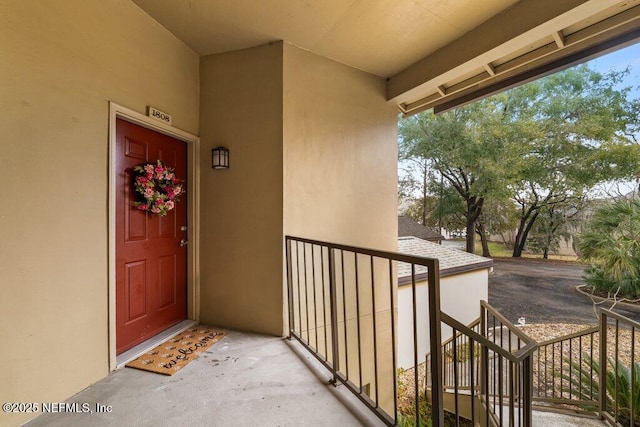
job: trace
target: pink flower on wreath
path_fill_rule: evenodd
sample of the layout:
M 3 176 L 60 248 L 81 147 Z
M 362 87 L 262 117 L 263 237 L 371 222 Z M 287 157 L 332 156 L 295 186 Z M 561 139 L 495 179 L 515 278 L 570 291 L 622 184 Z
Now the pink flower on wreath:
M 135 167 L 134 190 L 137 195 L 144 200 L 134 202 L 133 206 L 138 209 L 144 211 L 151 212 L 160 216 L 166 215 L 168 211 L 174 209 L 178 200 L 178 195 L 182 194 L 185 190 L 179 184 L 180 181 L 175 177 L 174 169 L 163 164 L 161 160 L 157 160 L 156 164 L 149 163 Z

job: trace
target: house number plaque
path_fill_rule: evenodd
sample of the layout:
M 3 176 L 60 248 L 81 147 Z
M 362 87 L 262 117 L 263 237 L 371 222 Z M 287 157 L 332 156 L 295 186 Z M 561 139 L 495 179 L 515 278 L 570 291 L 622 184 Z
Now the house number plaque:
M 148 106 L 148 116 L 163 122 L 169 125 L 173 124 L 172 123 L 172 119 L 170 115 L 155 108 L 150 106 Z

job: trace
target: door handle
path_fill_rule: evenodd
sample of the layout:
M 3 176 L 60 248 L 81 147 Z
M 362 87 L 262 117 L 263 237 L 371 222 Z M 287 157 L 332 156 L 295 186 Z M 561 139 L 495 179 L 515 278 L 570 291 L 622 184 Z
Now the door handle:
M 181 239 L 180 243 L 180 247 L 184 247 L 184 246 L 188 245 L 188 241 L 185 239 Z

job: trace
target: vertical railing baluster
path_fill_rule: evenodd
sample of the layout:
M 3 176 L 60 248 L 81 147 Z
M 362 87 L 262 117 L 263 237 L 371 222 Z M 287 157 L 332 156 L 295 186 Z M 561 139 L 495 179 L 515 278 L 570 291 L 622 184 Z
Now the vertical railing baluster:
M 440 285 L 439 267 L 439 263 L 437 259 L 433 259 L 428 268 L 428 290 L 430 339 L 432 376 L 432 399 L 433 427 L 444 427 L 443 391 L 442 374 L 440 366 L 442 366 L 441 331 Z
M 355 285 L 356 303 L 356 314 L 357 336 L 358 362 L 358 376 L 359 380 L 358 385 L 362 393 L 363 382 L 362 379 L 362 363 L 361 334 L 361 324 L 360 303 L 359 280 L 358 258 L 357 253 L 354 252 Z
M 415 264 L 411 263 L 412 309 L 412 319 L 413 335 L 414 369 L 414 392 L 415 418 L 416 427 L 417 426 L 421 425 L 419 407 L 419 398 L 418 375 L 418 351 L 417 314 L 416 280 L 415 277 Z M 435 394 L 433 391 L 435 387 L 432 383 L 432 393 Z M 430 352 L 433 353 L 433 347 Z
M 483 348 L 483 378 L 485 397 L 485 426 L 490 426 L 489 421 L 490 408 L 489 389 L 489 351 L 488 347 L 484 346 Z
M 593 344 L 593 340 L 594 334 L 591 334 L 590 341 L 591 339 L 590 352 L 590 357 L 591 363 L 589 363 L 590 369 L 590 377 L 591 381 L 590 388 L 590 397 L 592 400 L 593 396 L 593 388 L 594 384 L 593 377 L 593 361 L 594 363 L 593 354 L 593 349 L 594 345 Z
M 607 366 L 606 367 L 607 357 L 606 358 L 607 350 L 607 318 L 604 311 L 600 310 L 599 315 L 600 327 L 599 350 L 599 364 L 600 368 L 599 377 L 599 401 L 600 417 L 602 418 L 607 410 L 606 374 Z
M 614 355 L 615 353 L 614 362 L 614 376 L 615 392 L 613 398 L 614 410 L 615 416 L 615 420 L 618 421 L 619 415 L 619 406 L 618 402 L 619 390 L 619 380 L 618 382 L 619 374 L 619 321 L 616 317 L 615 322 L 615 346 Z
M 296 242 L 296 263 L 297 277 L 298 299 L 298 313 L 299 321 L 298 325 L 300 330 L 299 333 L 301 340 L 302 338 L 302 328 L 303 330 L 302 321 L 302 308 L 301 301 L 302 299 L 300 287 L 300 275 L 299 252 L 299 242 Z
M 548 351 L 549 345 L 545 346 L 545 368 L 544 366 L 545 372 L 545 377 L 544 375 L 545 381 L 545 398 L 549 397 L 548 396 L 548 387 L 546 387 L 546 386 L 548 379 Z
M 311 244 L 311 253 L 312 275 L 313 299 L 314 324 L 315 347 L 316 351 L 319 349 L 318 344 L 318 326 L 317 313 L 316 290 L 316 284 L 315 261 L 315 245 Z
M 503 361 L 504 357 L 500 354 L 498 357 L 498 399 L 499 421 L 500 427 L 502 427 L 503 423 L 503 417 L 504 413 L 503 408 L 503 401 L 504 397 L 503 392 Z
M 309 322 L 309 306 L 308 302 L 309 298 L 308 294 L 307 263 L 306 249 L 307 245 L 306 243 L 303 243 L 303 254 L 304 276 L 305 300 L 305 312 L 307 332 L 307 343 L 311 346 L 311 335 L 310 337 L 311 332 Z
M 291 254 L 290 248 L 291 240 L 287 238 L 285 240 L 286 266 L 287 281 L 288 315 L 288 339 L 291 340 L 292 338 L 292 329 L 294 328 L 293 319 L 294 314 L 293 311 L 293 300 L 292 277 Z
M 531 358 L 529 354 L 522 362 L 522 385 L 524 389 L 522 397 L 522 410 L 524 421 L 524 427 L 532 427 L 532 397 L 533 379 L 531 375 Z
M 379 401 L 378 370 L 378 363 L 377 340 L 377 334 L 376 311 L 376 296 L 375 287 L 374 268 L 374 264 L 373 257 L 370 255 L 371 281 L 372 302 L 372 306 L 373 334 L 374 360 L 374 370 L 375 392 L 375 397 L 376 407 L 380 406 L 379 405 Z
M 394 287 L 393 267 L 392 260 L 389 258 L 389 273 L 390 305 L 390 309 L 392 341 L 391 352 L 392 350 L 392 364 L 393 370 L 392 374 L 393 378 L 394 400 L 393 399 L 394 413 L 394 421 L 397 425 L 398 419 L 398 414 L 397 401 L 398 397 L 397 376 L 396 346 L 395 325 L 395 318 Z
M 454 396 L 454 407 L 455 419 L 456 427 L 459 427 L 459 420 L 460 416 L 459 411 L 459 388 L 458 363 L 457 342 L 456 338 L 457 330 L 454 328 L 452 328 L 452 335 L 454 338 L 452 341 L 453 345 L 452 349 L 453 357 L 453 374 Z
M 475 346 L 473 338 L 469 338 L 470 352 L 470 388 L 471 406 L 471 410 L 472 420 L 471 418 L 472 425 L 476 426 L 475 407 L 475 372 L 474 365 L 475 361 L 474 348 Z
M 325 267 L 324 248 L 322 245 L 320 248 L 320 254 L 321 258 L 320 262 L 322 267 L 321 269 L 322 287 L 322 294 L 323 318 L 324 329 L 325 359 L 328 360 L 329 356 L 328 343 L 327 334 L 328 324 L 326 316 L 326 290 L 325 271 Z
M 509 415 L 510 413 L 509 424 L 511 426 L 515 426 L 515 400 L 516 398 L 515 379 L 514 362 L 510 361 L 508 362 L 509 372 L 508 370 L 509 389 Z
M 331 323 L 332 351 L 332 378 L 331 382 L 336 386 L 338 379 L 337 375 L 340 368 L 339 357 L 338 328 L 337 301 L 336 283 L 335 262 L 335 249 L 328 247 L 329 263 L 329 282 L 330 304 Z
M 579 402 L 583 400 L 583 396 L 584 386 L 582 382 L 583 363 L 582 359 L 583 345 L 582 338 L 582 334 L 579 338 L 579 353 L 578 358 L 579 356 L 578 364 L 579 370 L 577 374 L 578 374 L 579 382 L 578 394 L 579 394 L 578 398 Z
M 630 358 L 631 370 L 630 393 L 630 426 L 635 426 L 635 415 L 634 413 L 636 409 L 634 404 L 635 400 L 634 393 L 636 383 L 635 360 L 635 328 L 633 325 L 631 328 L 631 360 Z
M 552 398 L 555 398 L 556 390 L 556 383 L 555 379 L 556 377 L 555 371 L 556 373 L 555 362 L 556 358 L 555 357 L 555 350 L 557 343 L 553 343 L 555 344 L 552 344 L 552 356 L 551 360 L 552 366 L 551 365 L 552 383 Z
M 571 399 L 573 386 L 572 388 L 572 373 L 573 369 L 571 369 L 571 363 L 573 356 L 572 348 L 573 349 L 572 343 L 573 339 L 569 339 L 569 357 L 568 355 L 569 363 L 568 370 L 569 378 L 568 382 L 569 384 L 569 399 Z
M 344 251 L 340 249 L 341 265 L 342 293 L 343 297 L 343 305 L 344 335 L 345 362 L 345 369 L 346 379 L 349 380 L 349 367 L 348 352 L 349 354 L 348 345 L 347 317 L 346 306 L 346 298 L 347 300 L 346 291 L 345 279 L 344 256 Z

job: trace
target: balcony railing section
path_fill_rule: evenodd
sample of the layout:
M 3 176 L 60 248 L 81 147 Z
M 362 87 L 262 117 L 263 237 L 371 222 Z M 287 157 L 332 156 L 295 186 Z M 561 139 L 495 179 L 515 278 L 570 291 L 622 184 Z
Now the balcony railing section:
M 598 410 L 598 371 L 596 363 L 599 359 L 598 341 L 599 337 L 599 329 L 597 326 L 545 341 L 538 344 L 533 357 L 533 398 L 536 405 L 544 407 L 554 406 L 574 411 L 583 411 L 596 415 Z
M 481 317 L 470 325 L 464 325 L 442 312 L 443 332 L 451 331 L 451 338 L 442 344 L 442 364 L 445 410 L 453 416 L 452 424 L 459 425 L 466 419 L 473 425 L 498 426 L 531 426 L 531 393 L 532 389 L 531 366 L 532 354 L 535 349 L 535 342 L 520 331 L 485 301 L 480 301 Z M 435 389 L 428 382 L 430 374 L 427 374 L 426 389 L 428 393 L 435 393 Z M 431 354 L 425 359 L 429 361 Z
M 596 366 L 599 372 L 599 400 L 601 417 L 613 425 L 633 427 L 640 426 L 640 362 L 638 353 L 640 345 L 638 333 L 640 323 L 606 309 L 599 309 L 600 349 L 599 360 Z
M 441 311 L 438 260 L 288 236 L 285 240 L 289 323 L 289 337 L 297 340 L 331 372 L 331 383 L 344 385 L 387 425 L 424 425 L 426 421 L 420 417 L 421 401 L 426 400 L 431 406 L 431 426 L 445 426 L 445 410 L 449 425 L 470 425 L 528 427 L 532 425 L 532 404 L 555 410 L 583 411 L 620 427 L 640 427 L 640 396 L 639 323 L 606 309 L 599 309 L 599 325 L 537 344 L 483 300 L 480 304 L 480 319 L 467 326 Z M 415 415 L 414 419 L 403 418 L 398 411 L 398 328 L 412 335 L 413 388 L 411 397 Z M 411 270 L 411 303 L 398 316 L 397 273 L 399 268 Z M 442 343 L 442 335 L 451 336 Z
M 295 338 L 331 372 L 333 384 L 342 384 L 356 396 L 387 425 L 396 425 L 401 421 L 397 408 L 398 393 L 397 372 L 397 332 L 398 325 L 396 293 L 398 263 L 407 263 L 411 268 L 413 350 L 414 367 L 418 365 L 425 355 L 419 354 L 419 340 L 428 334 L 430 347 L 439 350 L 431 357 L 432 373 L 430 381 L 436 390 L 442 390 L 440 317 L 439 271 L 438 260 L 294 237 L 286 236 L 285 240 L 290 338 Z M 416 273 L 419 269 L 421 275 L 426 271 L 429 285 L 427 295 L 429 316 L 428 324 L 420 323 L 416 308 L 418 304 Z M 445 426 L 441 392 L 432 396 L 432 426 Z M 414 396 L 420 396 L 418 369 L 415 369 Z M 423 423 L 427 420 L 419 420 L 419 399 L 415 399 L 415 424 Z

